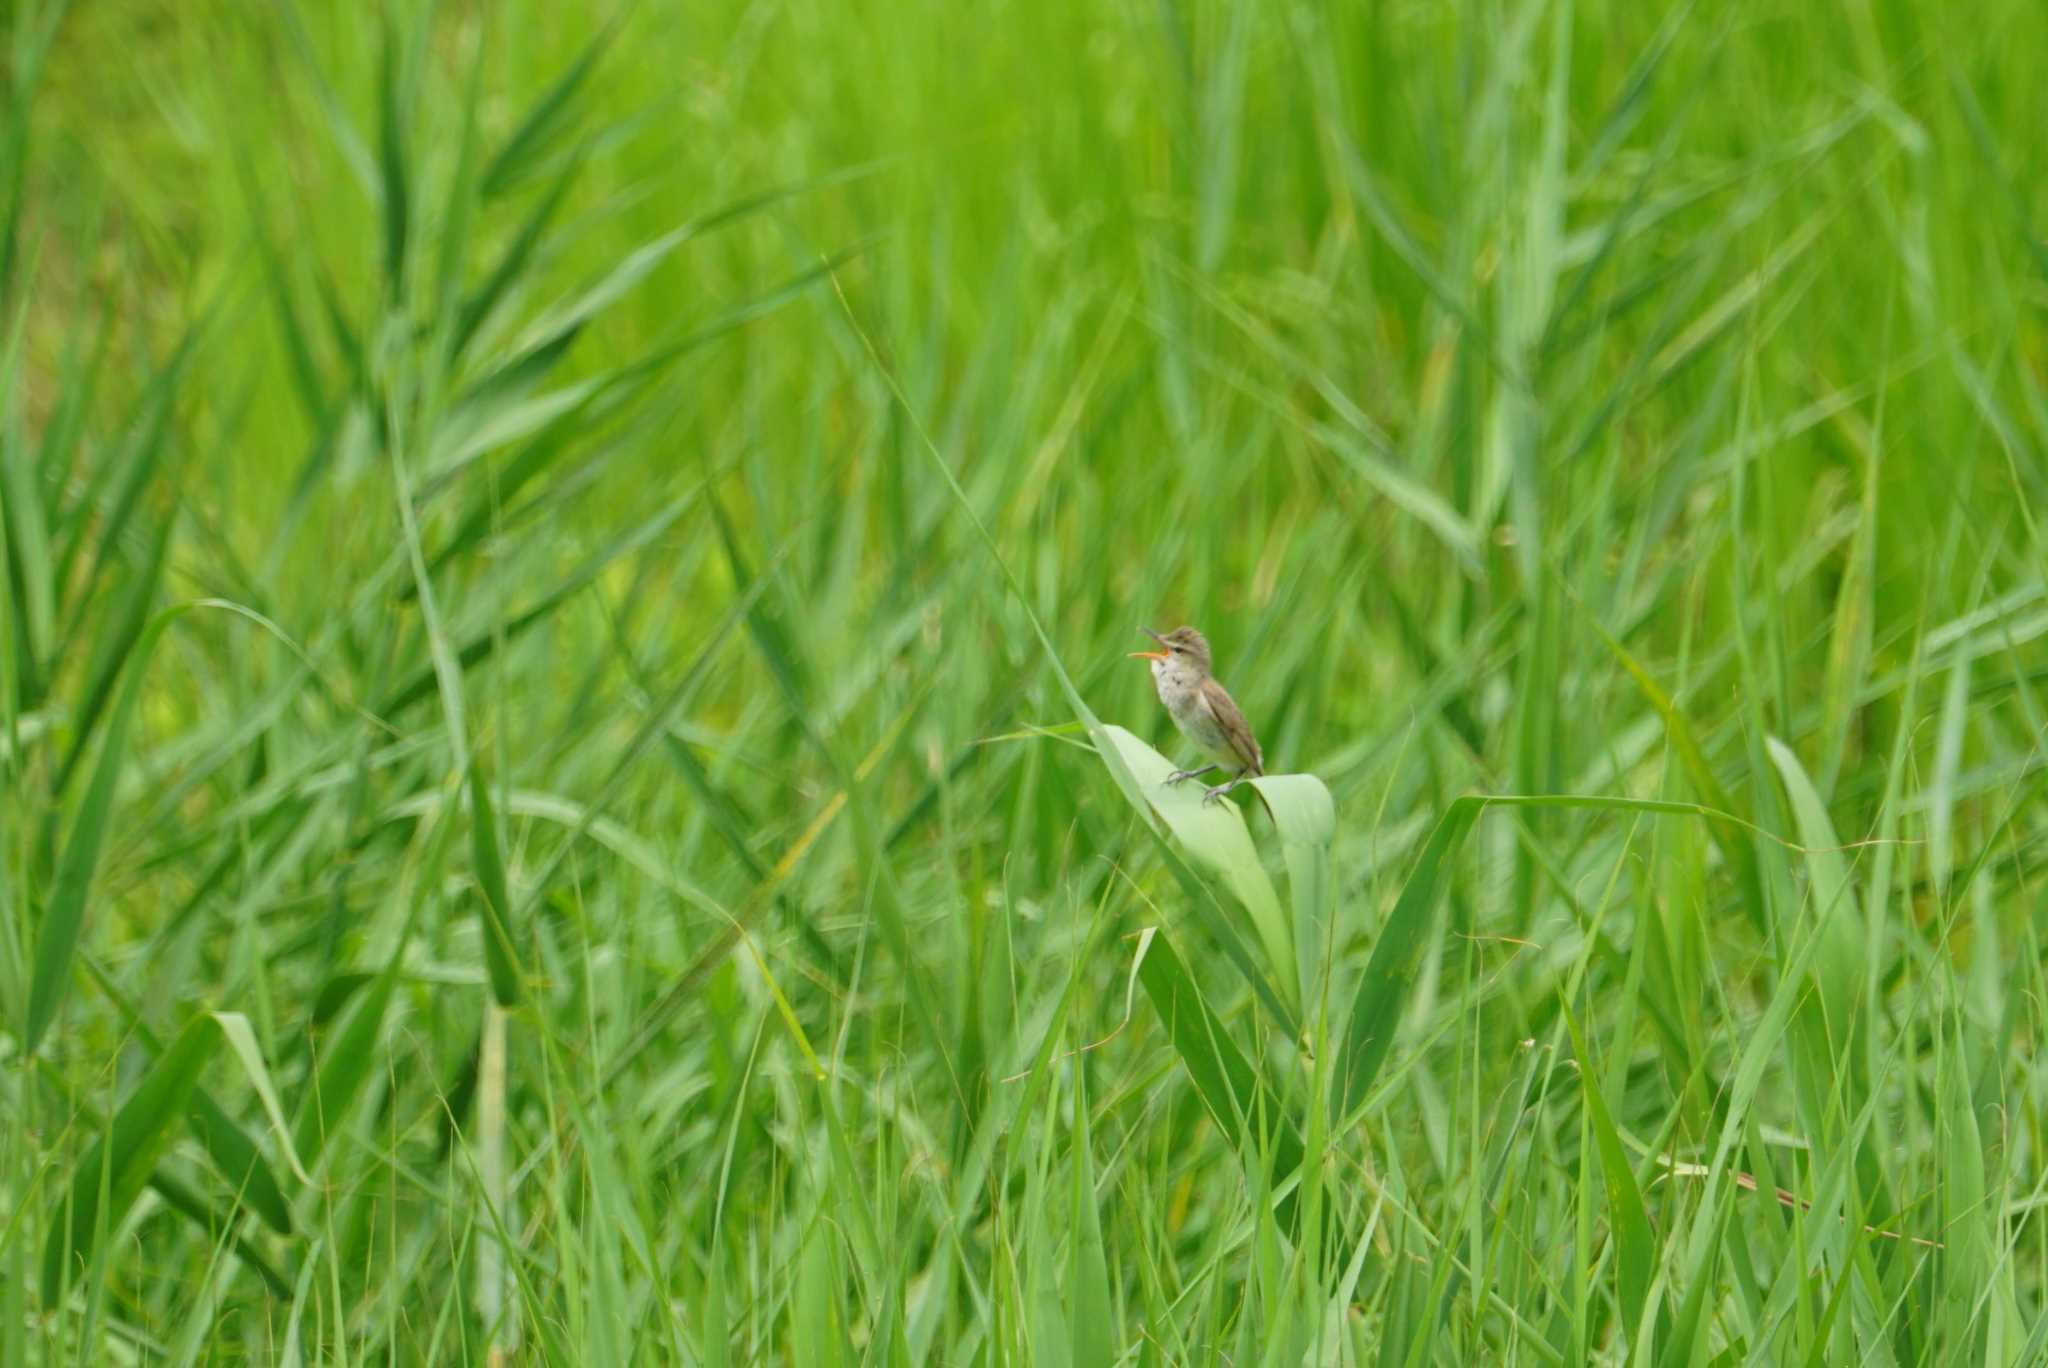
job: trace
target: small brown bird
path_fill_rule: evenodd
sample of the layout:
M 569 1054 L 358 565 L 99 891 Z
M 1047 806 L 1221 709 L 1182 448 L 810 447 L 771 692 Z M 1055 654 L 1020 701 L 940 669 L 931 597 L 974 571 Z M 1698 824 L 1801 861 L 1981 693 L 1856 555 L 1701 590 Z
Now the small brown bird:
M 1220 768 L 1237 770 L 1230 781 L 1204 790 L 1204 802 L 1216 801 L 1250 777 L 1263 775 L 1263 757 L 1256 739 L 1231 696 L 1213 676 L 1210 648 L 1200 632 L 1188 625 L 1163 635 L 1146 628 L 1139 629 L 1163 647 L 1160 651 L 1131 653 L 1131 657 L 1150 660 L 1157 693 L 1182 734 L 1197 746 L 1210 763 L 1196 769 L 1177 770 L 1166 778 L 1169 784 L 1203 775 Z

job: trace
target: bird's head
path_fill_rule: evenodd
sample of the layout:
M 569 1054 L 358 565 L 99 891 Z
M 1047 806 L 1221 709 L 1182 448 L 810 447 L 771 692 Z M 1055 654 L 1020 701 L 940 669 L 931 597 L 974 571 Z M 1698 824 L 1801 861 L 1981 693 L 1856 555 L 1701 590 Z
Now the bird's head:
M 1182 626 L 1162 635 L 1147 628 L 1140 629 L 1162 647 L 1157 651 L 1131 653 L 1132 657 L 1156 661 L 1176 661 L 1190 665 L 1204 676 L 1211 672 L 1211 655 L 1209 646 L 1202 634 L 1192 626 Z

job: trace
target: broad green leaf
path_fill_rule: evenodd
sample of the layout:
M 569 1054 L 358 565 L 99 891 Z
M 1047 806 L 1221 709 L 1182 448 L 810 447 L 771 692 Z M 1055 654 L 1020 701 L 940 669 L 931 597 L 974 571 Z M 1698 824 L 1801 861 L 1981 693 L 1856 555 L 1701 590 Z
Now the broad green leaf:
M 189 1021 L 168 1049 L 160 1055 L 115 1115 L 107 1132 L 93 1142 L 79 1162 L 65 1203 L 52 1213 L 42 1268 L 42 1297 L 46 1308 L 55 1304 L 69 1258 L 75 1266 L 89 1260 L 96 1230 L 113 1228 L 136 1199 L 172 1136 L 174 1124 L 185 1115 L 190 1097 L 218 1036 L 212 1019 L 202 1012 Z M 100 1208 L 103 1176 L 107 1203 L 104 1214 Z
M 1858 906 L 1851 895 L 1847 864 L 1826 807 L 1796 755 L 1776 737 L 1766 737 L 1766 747 L 1790 801 L 1805 853 L 1812 903 L 1821 941 L 1818 974 L 1829 1032 L 1838 1051 L 1856 1016 L 1856 1003 L 1862 980 L 1862 929 Z
M 201 1088 L 194 1089 L 187 1115 L 189 1129 L 208 1154 L 231 1192 L 276 1232 L 289 1235 L 293 1227 L 289 1204 L 256 1142 Z
M 584 380 L 536 395 L 526 393 L 531 384 L 543 376 L 566 353 L 568 338 L 560 346 L 524 357 L 490 379 L 493 383 L 466 396 L 454 413 L 437 429 L 425 466 L 429 478 L 438 482 L 468 468 L 479 457 L 539 433 L 581 411 L 602 391 L 601 381 Z
M 276 1090 L 247 1017 L 237 1012 L 215 1012 L 213 1015 L 230 1047 L 248 1077 L 290 1167 L 301 1182 L 311 1183 L 297 1156 Z
M 210 1242 L 218 1240 L 231 1223 L 233 1213 L 215 1207 L 160 1162 L 149 1178 L 148 1186 L 167 1206 L 185 1218 L 199 1237 Z M 284 1297 L 290 1294 L 291 1286 L 251 1232 L 239 1231 L 232 1236 L 234 1252 L 239 1261 L 257 1273 L 274 1295 Z
M 1209 1115 L 1249 1163 L 1266 1157 L 1275 1183 L 1298 1170 L 1304 1149 L 1277 1096 L 1260 1078 L 1216 1014 L 1209 1007 L 1169 940 L 1154 927 L 1141 932 L 1137 953 L 1137 973 Z M 1291 1194 L 1284 1202 L 1281 1216 L 1291 1225 Z
M 1325 784 L 1312 774 L 1290 774 L 1255 778 L 1251 782 L 1264 799 L 1282 844 L 1293 908 L 1293 938 L 1298 960 L 1298 980 L 1303 1003 L 1317 1000 L 1317 983 L 1327 966 L 1336 940 L 1331 922 L 1336 900 L 1330 865 L 1330 844 L 1335 838 L 1335 805 Z
M 1150 805 L 1167 824 L 1182 847 L 1203 864 L 1216 871 L 1245 908 L 1267 954 L 1269 971 L 1287 990 L 1292 1006 L 1298 1007 L 1299 970 L 1295 958 L 1293 934 L 1237 806 L 1227 801 L 1207 802 L 1200 782 L 1165 783 L 1177 766 L 1120 725 L 1104 724 L 1101 731 L 1113 744 Z
M 1836 599 L 1822 693 L 1824 712 L 1819 769 L 1826 792 L 1833 793 L 1847 755 L 1848 734 L 1857 696 L 1863 687 L 1870 661 L 1879 520 L 1878 505 L 1881 429 L 1874 432 L 1852 414 L 1839 415 L 1837 423 L 1862 448 L 1863 478 L 1862 503 Z
M 822 1215 L 811 1221 L 802 1237 L 788 1300 L 791 1323 L 785 1337 L 791 1349 L 791 1362 L 827 1368 L 835 1368 L 848 1360 L 840 1306 L 847 1279 L 839 1264 L 837 1226 Z
M 1713 1271 L 1728 1244 L 1728 1229 L 1735 1209 L 1733 1188 L 1719 1188 L 1715 1206 L 1696 1209 L 1691 1218 L 1695 1230 L 1694 1259 L 1682 1284 L 1684 1295 L 1672 1324 L 1671 1336 L 1659 1360 L 1661 1368 L 1687 1368 L 1703 1358 L 1698 1343 L 1707 1306 L 1716 1299 L 1720 1284 Z
M 1567 1002 L 1559 1002 L 1579 1066 L 1580 1084 L 1592 1122 L 1593 1135 L 1603 1174 L 1615 1235 L 1615 1267 L 1619 1285 L 1620 1324 L 1632 1347 L 1637 1344 L 1643 1331 L 1642 1312 L 1648 1296 L 1655 1258 L 1656 1247 L 1640 1189 L 1599 1088 L 1600 1073 L 1587 1049 L 1581 1029 Z
M 377 973 L 359 970 L 338 972 L 323 982 L 314 996 L 310 1013 L 311 1025 L 323 1026 L 334 1020 L 343 1010 L 353 994 L 377 980 Z
M 204 1086 L 194 1088 L 186 1120 L 194 1136 L 206 1150 L 234 1196 L 282 1235 L 293 1228 L 289 1204 L 257 1142 L 221 1108 Z M 79 960 L 124 1019 L 125 1025 L 155 1058 L 162 1056 L 164 1046 L 139 1009 L 104 967 L 87 954 Z M 269 1082 L 246 1019 L 236 1012 L 210 1014 L 254 1081 L 260 1096 L 269 1096 Z M 229 1221 L 194 1194 L 189 1199 L 166 1197 L 193 1217 L 201 1228 L 211 1233 L 225 1229 Z M 160 1169 L 150 1181 L 161 1190 L 171 1181 Z M 272 1101 L 265 1102 L 274 1124 L 280 1121 Z M 289 1141 L 278 1127 L 289 1157 Z
M 378 1044 L 386 1011 L 396 985 L 401 946 L 367 990 L 356 996 L 342 1022 L 324 1044 L 312 1083 L 302 1098 L 294 1127 L 293 1148 L 303 1162 L 312 1164 L 344 1122 L 348 1109 L 367 1077 L 380 1066 L 383 1056 Z
M 232 1226 L 236 1213 L 213 1205 L 161 1162 L 149 1174 L 148 1185 L 169 1208 L 187 1219 L 202 1238 L 212 1243 Z M 238 1232 L 232 1236 L 234 1252 L 240 1261 L 255 1271 L 278 1296 L 288 1295 L 290 1288 L 271 1260 L 248 1234 Z M 108 1126 L 103 1116 L 95 1115 L 82 1097 L 76 1101 L 81 1120 L 103 1135 Z M 25 1264 L 16 1263 L 14 1270 L 20 1281 L 19 1288 L 0 1283 L 0 1303 L 8 1292 L 23 1290 L 31 1281 L 25 1274 Z M 7 1241 L 8 1257 L 19 1260 L 26 1240 Z M 268 1168 L 259 1164 L 252 1174 L 258 1180 L 269 1177 Z M 203 1088 L 195 1087 L 193 1095 L 196 1106 L 206 1095 Z M 281 1192 L 274 1195 L 275 1204 L 283 1206 Z M 23 1357 L 12 1361 L 25 1362 Z

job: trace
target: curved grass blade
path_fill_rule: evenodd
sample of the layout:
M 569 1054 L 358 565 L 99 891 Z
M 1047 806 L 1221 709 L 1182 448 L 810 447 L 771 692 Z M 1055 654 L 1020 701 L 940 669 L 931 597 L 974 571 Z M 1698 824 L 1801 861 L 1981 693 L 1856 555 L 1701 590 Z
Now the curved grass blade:
M 301 1182 L 311 1182 L 292 1145 L 290 1129 L 286 1123 L 274 1084 L 262 1059 L 261 1051 L 246 1016 L 238 1012 L 215 1012 L 213 1015 L 230 1047 L 243 1067 L 271 1125 L 291 1169 Z
M 88 1148 L 75 1171 L 66 1206 L 52 1213 L 42 1268 L 42 1297 L 46 1307 L 57 1300 L 67 1259 L 88 1260 L 96 1231 L 114 1227 L 141 1191 L 171 1137 L 173 1123 L 186 1114 L 189 1100 L 216 1038 L 214 1024 L 207 1014 L 193 1017 L 116 1112 L 109 1130 Z M 103 1213 L 100 1206 L 103 1177 L 108 1206 Z

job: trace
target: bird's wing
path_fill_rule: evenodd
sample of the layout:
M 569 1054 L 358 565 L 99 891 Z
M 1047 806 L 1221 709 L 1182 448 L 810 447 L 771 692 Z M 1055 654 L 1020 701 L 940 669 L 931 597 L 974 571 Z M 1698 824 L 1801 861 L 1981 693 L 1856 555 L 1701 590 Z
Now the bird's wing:
M 1263 775 L 1263 760 L 1260 748 L 1241 712 L 1225 689 L 1212 678 L 1203 681 L 1201 688 L 1204 700 L 1226 735 L 1231 749 L 1243 766 L 1253 775 Z

